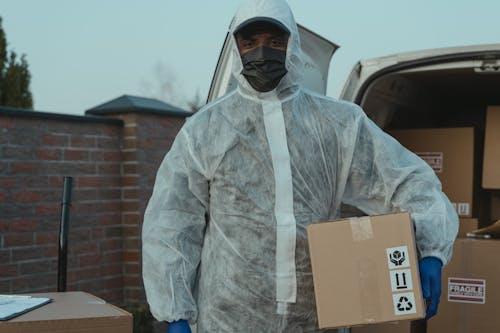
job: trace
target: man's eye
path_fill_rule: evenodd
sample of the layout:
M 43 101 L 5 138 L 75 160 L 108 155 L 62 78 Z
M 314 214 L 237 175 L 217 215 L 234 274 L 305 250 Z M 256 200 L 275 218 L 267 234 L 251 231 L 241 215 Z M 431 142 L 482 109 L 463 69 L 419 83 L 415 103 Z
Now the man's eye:
M 272 40 L 271 43 L 273 46 L 278 47 L 282 47 L 284 44 L 285 43 L 281 40 Z
M 248 48 L 253 46 L 253 42 L 249 40 L 246 40 L 241 42 L 241 46 L 245 48 Z

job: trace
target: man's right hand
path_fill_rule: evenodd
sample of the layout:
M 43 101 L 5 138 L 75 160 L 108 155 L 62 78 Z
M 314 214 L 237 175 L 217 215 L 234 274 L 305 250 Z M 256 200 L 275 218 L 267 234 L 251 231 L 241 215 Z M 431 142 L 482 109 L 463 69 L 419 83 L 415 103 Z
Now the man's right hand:
M 191 333 L 191 330 L 189 325 L 187 321 L 185 320 L 179 320 L 174 322 L 168 323 L 168 333 Z

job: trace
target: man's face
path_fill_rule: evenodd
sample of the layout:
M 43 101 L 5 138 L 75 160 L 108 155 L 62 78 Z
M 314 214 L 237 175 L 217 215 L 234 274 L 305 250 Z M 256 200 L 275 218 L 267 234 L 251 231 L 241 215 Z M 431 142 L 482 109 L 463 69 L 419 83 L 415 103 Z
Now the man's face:
M 249 31 L 245 31 L 238 33 L 236 37 L 238 48 L 241 56 L 253 49 L 264 46 L 278 50 L 286 51 L 287 47 L 288 39 L 288 33 L 284 32 L 279 29 L 265 28 L 267 29 L 253 29 Z

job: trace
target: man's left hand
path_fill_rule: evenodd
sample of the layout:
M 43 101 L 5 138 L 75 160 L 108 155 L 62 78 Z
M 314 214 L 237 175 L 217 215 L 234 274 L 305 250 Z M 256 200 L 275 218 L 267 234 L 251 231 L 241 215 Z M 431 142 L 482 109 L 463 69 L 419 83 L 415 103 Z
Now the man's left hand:
M 442 264 L 441 260 L 435 257 L 425 257 L 420 261 L 419 265 L 423 296 L 427 301 L 428 307 L 427 305 L 426 315 L 425 319 L 427 320 L 436 315 L 438 309 L 439 301 L 441 293 L 441 278 Z

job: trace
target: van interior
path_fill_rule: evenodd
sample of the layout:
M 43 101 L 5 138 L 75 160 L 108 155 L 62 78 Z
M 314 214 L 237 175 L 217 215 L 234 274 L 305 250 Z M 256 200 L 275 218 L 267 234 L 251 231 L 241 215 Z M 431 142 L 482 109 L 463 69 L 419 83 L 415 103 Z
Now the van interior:
M 500 71 L 485 71 L 471 61 L 444 65 L 415 68 L 385 75 L 373 81 L 364 94 L 361 105 L 372 120 L 385 130 L 423 128 L 473 127 L 475 135 L 474 156 L 474 200 L 475 204 L 474 215 L 478 217 L 480 227 L 487 226 L 500 217 L 492 208 L 491 200 L 496 200 L 493 192 L 481 188 L 483 146 L 486 120 L 486 110 L 488 105 L 500 105 Z

